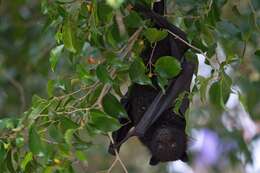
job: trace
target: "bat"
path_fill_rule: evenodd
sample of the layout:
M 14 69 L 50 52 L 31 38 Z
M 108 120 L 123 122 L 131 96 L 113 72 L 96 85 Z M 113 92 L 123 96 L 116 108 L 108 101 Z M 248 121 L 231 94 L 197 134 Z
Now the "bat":
M 155 165 L 162 162 L 178 160 L 187 161 L 188 159 L 186 151 L 187 140 L 187 136 L 185 133 L 186 121 L 184 115 L 189 105 L 189 100 L 186 94 L 180 107 L 178 115 L 173 112 L 173 104 L 181 93 L 185 92 L 189 92 L 191 82 L 195 67 L 195 65 L 184 58 L 184 54 L 190 47 L 169 34 L 164 40 L 159 41 L 154 49 L 154 53 L 152 58 L 152 62 L 155 63 L 157 59 L 163 56 L 172 56 L 177 58 L 182 65 L 182 71 L 178 76 L 170 80 L 165 93 L 163 93 L 160 89 L 145 85 L 133 84 L 129 89 L 126 95 L 121 100 L 121 102 L 127 111 L 130 121 L 125 118 L 119 118 L 119 122 L 123 125 L 120 129 L 112 133 L 113 138 L 115 143 L 109 145 L 109 153 L 115 154 L 114 150 L 117 149 L 119 151 L 121 145 L 132 136 L 137 136 L 140 140 L 150 151 L 152 155 L 150 162 L 151 165 Z M 150 9 L 140 4 L 134 5 L 135 10 L 142 13 L 145 18 L 150 19 L 155 23 L 155 27 L 167 29 L 186 41 L 186 34 L 181 30 L 168 22 L 165 18 L 161 16 L 164 12 L 165 6 L 164 1 L 155 2 L 153 10 Z M 146 64 L 148 62 L 152 49 L 151 47 L 148 47 L 140 54 Z M 156 77 L 151 80 L 156 81 Z

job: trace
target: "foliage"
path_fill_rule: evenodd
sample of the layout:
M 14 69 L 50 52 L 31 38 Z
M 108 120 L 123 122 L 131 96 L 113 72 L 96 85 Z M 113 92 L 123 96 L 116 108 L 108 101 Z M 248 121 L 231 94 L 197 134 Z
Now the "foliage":
M 27 29 L 26 22 L 30 20 L 25 17 L 24 21 L 11 31 L 8 22 L 2 21 L 0 27 L 1 34 L 6 36 L 0 39 L 0 59 L 1 65 L 0 73 L 7 74 L 5 79 L 0 79 L 2 84 L 7 78 L 12 84 L 13 78 L 19 78 L 20 74 L 7 64 L 15 64 L 15 70 L 25 68 L 20 61 L 28 61 L 27 57 L 34 58 L 27 63 L 30 73 L 40 71 L 50 78 L 47 84 L 47 96 L 42 97 L 34 95 L 32 99 L 31 107 L 21 116 L 0 119 L 0 169 L 4 172 L 73 172 L 73 163 L 77 161 L 86 162 L 89 148 L 93 146 L 96 135 L 105 135 L 121 126 L 115 118 L 126 117 L 126 112 L 118 99 L 123 96 L 128 83 L 136 83 L 144 85 L 152 85 L 150 71 L 140 57 L 140 53 L 148 44 L 153 44 L 170 34 L 167 30 L 158 30 L 153 27 L 150 21 L 144 20 L 140 14 L 132 9 L 133 4 L 138 1 L 122 0 L 93 0 L 89 1 L 77 0 L 41 0 L 42 13 L 46 16 L 46 24 L 40 27 L 45 29 L 44 35 L 38 32 L 35 36 L 33 31 Z M 249 148 L 235 127 L 230 133 L 224 128 L 220 120 L 220 115 L 227 110 L 225 105 L 231 92 L 236 92 L 235 86 L 240 86 L 241 101 L 254 120 L 258 120 L 260 112 L 259 108 L 260 100 L 259 94 L 260 82 L 260 55 L 259 51 L 260 19 L 257 15 L 260 8 L 259 0 L 249 0 L 242 5 L 233 0 L 178 0 L 169 2 L 168 19 L 188 33 L 188 39 L 193 48 L 185 56 L 197 62 L 196 53 L 205 55 L 207 64 L 211 66 L 212 72 L 208 77 L 195 75 L 195 83 L 190 100 L 198 95 L 205 108 L 206 115 L 210 115 L 208 126 L 216 131 L 224 138 L 237 141 L 238 149 L 230 153 L 230 162 L 236 163 L 242 160 L 238 153 L 242 153 L 246 161 L 251 161 Z M 168 57 L 162 57 L 153 65 L 156 73 L 159 77 L 159 85 L 163 90 L 168 79 L 177 75 L 181 69 L 180 64 Z M 11 13 L 17 13 L 17 7 L 26 1 L 8 3 L 12 8 Z M 19 51 L 17 44 L 29 47 L 26 52 Z M 46 66 L 47 59 L 42 59 L 46 53 L 50 53 L 49 67 Z M 190 131 L 192 127 L 198 128 L 200 125 L 190 119 Z M 18 60 L 8 58 L 17 56 L 22 53 L 24 58 Z M 28 87 L 34 89 L 29 93 L 35 93 L 40 86 Z M 148 6 L 152 4 L 153 0 L 142 0 Z M 16 37 L 16 44 L 9 43 L 12 37 Z M 42 86 L 41 78 L 36 77 L 38 82 Z M 23 36 L 26 32 L 30 33 L 28 38 Z M 19 103 L 15 103 L 11 108 L 18 107 Z M 26 78 L 28 72 L 21 70 Z M 56 35 L 49 36 L 53 29 Z M 52 37 L 48 41 L 42 41 L 47 37 Z M 39 41 L 38 47 L 32 47 Z M 3 86 L 4 90 L 8 90 L 8 86 Z M 14 76 L 8 79 L 9 74 Z M 19 81 L 24 82 L 24 77 Z M 232 73 L 226 71 L 232 69 Z M 37 23 L 34 18 L 33 24 Z M 26 87 L 26 83 L 21 83 Z

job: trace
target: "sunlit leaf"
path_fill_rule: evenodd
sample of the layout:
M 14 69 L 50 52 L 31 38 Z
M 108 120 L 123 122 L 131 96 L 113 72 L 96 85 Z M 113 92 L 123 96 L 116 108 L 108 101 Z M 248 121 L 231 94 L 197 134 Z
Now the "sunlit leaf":
M 129 70 L 129 74 L 132 81 L 141 85 L 152 85 L 152 83 L 148 76 L 144 73 L 146 73 L 146 68 L 142 61 L 139 59 L 135 59 L 133 63 L 131 65 Z
M 54 72 L 59 59 L 61 53 L 64 47 L 64 45 L 60 45 L 56 47 L 52 49 L 52 50 L 50 54 L 50 59 L 49 59 L 51 66 L 52 71 Z
M 224 104 L 223 102 L 222 95 L 221 83 L 222 82 L 218 81 L 214 83 L 213 83 L 210 88 L 209 93 L 210 100 L 212 104 L 221 108 L 223 108 Z
M 33 156 L 32 152 L 28 152 L 28 154 L 27 152 L 24 158 L 21 163 L 21 167 L 23 171 L 24 171 L 28 163 L 33 160 Z
M 144 36 L 152 43 L 157 42 L 165 38 L 168 34 L 168 32 L 163 30 L 159 30 L 155 28 L 148 28 L 148 29 L 144 31 Z
M 208 89 L 209 83 L 209 82 L 211 79 L 211 77 L 207 78 L 202 77 L 204 76 L 198 76 L 198 81 L 199 79 L 200 86 L 199 88 L 201 101 L 204 103 L 206 102 L 206 97 Z
M 92 110 L 90 111 L 91 119 L 91 124 L 97 129 L 103 132 L 109 132 L 114 131 L 120 128 L 121 126 L 121 124 L 114 118 L 107 115 L 101 111 L 97 110 Z
M 114 8 L 116 8 L 120 7 L 120 5 L 125 1 L 123 0 L 106 0 L 107 3 Z
M 75 129 L 68 129 L 65 133 L 64 138 L 66 142 L 66 143 L 70 145 L 72 142 L 73 135 L 75 131 Z
M 63 33 L 62 33 L 64 45 L 66 49 L 67 49 L 73 53 L 76 53 L 76 45 L 75 41 L 76 39 L 75 32 L 76 32 L 74 24 L 71 20 L 67 19 L 64 24 L 63 27 Z
M 42 155 L 43 153 L 43 146 L 42 141 L 34 125 L 30 127 L 29 134 L 29 147 L 31 152 L 35 155 Z
M 55 85 L 55 81 L 51 80 L 49 80 L 47 86 L 47 92 L 50 97 L 53 96 L 53 93 Z
M 32 104 L 33 104 L 31 109 L 32 109 L 30 113 L 30 117 L 36 117 L 40 115 L 40 114 L 51 106 L 52 102 L 46 101 L 48 100 L 43 99 L 40 97 L 36 95 L 34 95 L 32 99 Z
M 25 142 L 23 137 L 17 137 L 15 141 L 16 146 L 20 148 L 23 147 Z
M 76 151 L 75 154 L 77 158 L 81 161 L 86 161 L 87 159 L 86 155 L 84 155 L 86 154 L 81 151 Z

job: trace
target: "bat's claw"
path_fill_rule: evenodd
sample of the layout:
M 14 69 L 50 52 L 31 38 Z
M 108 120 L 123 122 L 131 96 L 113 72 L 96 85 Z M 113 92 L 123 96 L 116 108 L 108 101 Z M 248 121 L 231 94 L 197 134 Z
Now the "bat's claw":
M 160 161 L 154 157 L 153 156 L 150 160 L 149 164 L 152 166 L 153 166 L 157 165 Z
M 110 154 L 115 156 L 116 154 L 115 150 L 117 150 L 117 152 L 119 152 L 119 148 L 118 145 L 110 143 L 108 150 L 108 151 Z
M 111 155 L 115 155 L 115 148 L 114 144 L 110 144 L 108 150 L 108 151 Z

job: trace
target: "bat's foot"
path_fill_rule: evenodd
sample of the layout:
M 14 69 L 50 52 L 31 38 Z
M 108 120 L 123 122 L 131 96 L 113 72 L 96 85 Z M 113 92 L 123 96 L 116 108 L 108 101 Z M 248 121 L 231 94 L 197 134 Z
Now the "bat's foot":
M 115 150 L 116 151 L 119 152 L 119 147 L 117 145 L 110 143 L 108 150 L 108 151 L 110 154 L 115 156 L 116 154 Z
M 154 157 L 153 156 L 150 160 L 149 164 L 152 166 L 153 166 L 157 165 L 160 161 Z

